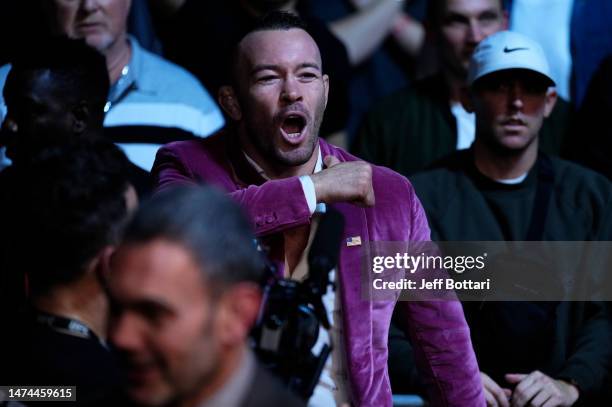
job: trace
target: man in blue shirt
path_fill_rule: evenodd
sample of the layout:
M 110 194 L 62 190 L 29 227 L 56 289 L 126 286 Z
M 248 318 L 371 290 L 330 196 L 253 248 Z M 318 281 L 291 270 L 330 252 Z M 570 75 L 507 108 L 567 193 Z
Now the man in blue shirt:
M 42 2 L 51 33 L 58 35 L 66 35 L 72 38 L 82 38 L 105 56 L 111 84 L 111 88 L 105 108 L 106 115 L 104 124 L 108 131 L 108 136 L 122 147 L 133 162 L 146 170 L 151 168 L 157 148 L 162 144 L 175 140 L 209 135 L 223 126 L 224 122 L 223 116 L 211 97 L 198 81 L 185 70 L 141 48 L 137 41 L 127 35 L 127 21 L 131 0 L 85 1 L 54 1 Z M 11 67 L 5 66 L 0 69 L 0 86 L 2 86 Z M 5 115 L 4 107 L 0 107 L 0 117 Z

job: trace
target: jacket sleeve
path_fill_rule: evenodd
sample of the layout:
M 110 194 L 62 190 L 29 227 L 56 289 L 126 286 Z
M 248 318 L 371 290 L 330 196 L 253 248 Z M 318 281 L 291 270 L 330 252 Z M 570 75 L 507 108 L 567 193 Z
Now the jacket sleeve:
M 572 382 L 578 386 L 580 393 L 579 401 L 583 401 L 598 397 L 612 378 L 612 306 L 610 302 L 593 301 L 561 304 L 579 310 L 579 316 L 575 316 L 573 320 L 580 320 L 580 325 L 574 328 L 576 332 L 569 332 L 572 339 L 569 355 L 560 372 L 554 377 Z M 609 297 L 612 278 L 609 272 L 609 265 L 612 261 L 612 255 L 609 251 L 608 245 L 596 245 L 588 254 L 588 264 L 586 270 L 590 270 L 590 284 L 597 288 L 595 297 L 606 299 Z M 610 198 L 609 188 L 604 188 L 609 194 L 602 199 L 601 209 L 603 213 L 597 221 L 596 239 L 600 241 L 607 241 L 612 240 L 612 202 Z
M 584 310 L 585 319 L 573 343 L 573 349 L 570 356 L 565 363 L 562 369 L 555 377 L 574 383 L 578 386 L 581 399 L 596 396 L 603 390 L 604 384 L 610 371 L 612 358 L 612 326 L 610 320 L 608 305 L 602 302 L 588 302 L 580 304 Z
M 191 168 L 198 168 L 193 165 L 186 165 L 180 154 L 170 148 L 164 147 L 158 152 L 153 169 L 153 173 L 157 192 L 176 186 L 183 185 L 208 184 L 215 186 L 225 191 L 239 203 L 251 221 L 257 236 L 262 236 L 283 231 L 301 225 L 309 223 L 311 215 L 305 195 L 298 177 L 267 181 L 260 186 L 252 185 L 242 188 L 238 186 L 226 170 L 218 166 L 211 166 L 205 171 L 195 172 Z
M 476 407 L 485 405 L 484 395 L 478 366 L 471 341 L 469 328 L 465 319 L 462 306 L 458 300 L 453 301 L 442 300 L 438 301 L 399 301 L 396 309 L 400 314 L 401 326 L 410 338 L 417 368 L 428 395 L 430 404 L 436 406 Z M 429 240 L 429 229 L 424 211 L 418 199 L 413 192 L 412 211 L 411 241 Z

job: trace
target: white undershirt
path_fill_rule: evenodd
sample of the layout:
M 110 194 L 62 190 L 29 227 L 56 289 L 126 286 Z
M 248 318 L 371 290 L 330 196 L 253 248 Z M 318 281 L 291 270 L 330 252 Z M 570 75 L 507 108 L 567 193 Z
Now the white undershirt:
M 308 407 L 336 407 L 349 402 L 349 389 L 344 348 L 344 339 L 342 313 L 340 298 L 331 286 L 328 286 L 327 292 L 322 298 L 330 325 L 330 330 L 320 327 L 317 340 L 312 350 L 315 355 L 319 353 L 324 344 L 331 344 L 332 350 L 325 364 L 318 382 L 311 397 L 308 402 Z M 330 271 L 330 282 L 335 282 L 337 288 L 340 286 L 336 280 L 336 270 Z
M 515 185 L 520 183 L 524 181 L 528 174 L 527 172 L 515 178 L 507 179 L 502 179 L 494 180 L 497 182 L 508 185 Z
M 459 102 L 451 102 L 451 111 L 456 120 L 457 126 L 457 144 L 456 146 L 457 150 L 466 149 L 470 147 L 475 138 L 475 114 L 467 112 Z

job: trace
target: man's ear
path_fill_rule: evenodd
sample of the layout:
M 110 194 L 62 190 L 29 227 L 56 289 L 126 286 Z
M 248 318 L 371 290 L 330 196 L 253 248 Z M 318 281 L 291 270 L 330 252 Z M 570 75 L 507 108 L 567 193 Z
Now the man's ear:
M 553 87 L 549 87 L 547 91 L 545 102 L 545 107 L 544 116 L 545 118 L 549 117 L 553 110 L 556 104 L 558 97 L 556 90 L 557 89 Z
M 229 86 L 223 86 L 219 89 L 218 96 L 218 100 L 220 105 L 229 117 L 235 121 L 240 121 L 242 117 L 242 110 L 237 98 L 236 93 L 233 87 Z
M 115 246 L 107 245 L 100 250 L 97 255 L 93 260 L 93 269 L 92 271 L 96 273 L 97 277 L 103 282 L 107 281 L 110 275 L 111 265 L 111 260 L 112 256 L 115 251 Z
M 460 88 L 460 101 L 463 107 L 467 112 L 472 113 L 474 112 L 473 96 L 471 90 L 466 86 L 464 86 Z
M 327 107 L 328 98 L 329 90 L 329 76 L 325 74 L 321 77 L 323 78 L 323 82 L 325 95 L 325 107 Z
M 218 313 L 217 317 L 218 329 L 220 333 L 222 342 L 227 345 L 234 345 L 245 342 L 258 316 L 262 298 L 261 290 L 256 284 L 244 282 L 236 284 L 223 293 L 216 307 Z
M 72 129 L 75 134 L 81 134 L 85 132 L 88 126 L 91 114 L 90 108 L 85 101 L 81 101 L 72 109 L 73 121 L 72 125 Z

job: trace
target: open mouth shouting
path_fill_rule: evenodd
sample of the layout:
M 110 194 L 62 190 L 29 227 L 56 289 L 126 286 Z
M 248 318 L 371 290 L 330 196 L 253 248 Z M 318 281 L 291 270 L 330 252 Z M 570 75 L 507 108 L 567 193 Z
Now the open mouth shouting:
M 295 145 L 299 145 L 304 141 L 306 132 L 305 130 L 307 126 L 307 117 L 301 112 L 291 111 L 280 116 L 280 132 L 283 138 L 288 144 Z

